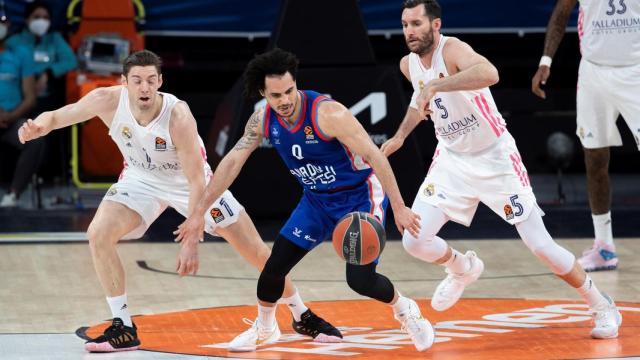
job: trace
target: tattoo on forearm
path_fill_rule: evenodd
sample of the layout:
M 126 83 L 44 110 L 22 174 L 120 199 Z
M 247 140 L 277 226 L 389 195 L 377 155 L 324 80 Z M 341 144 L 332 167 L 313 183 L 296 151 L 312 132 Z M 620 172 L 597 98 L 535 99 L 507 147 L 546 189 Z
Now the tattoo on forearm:
M 549 22 L 544 47 L 544 54 L 552 57 L 554 56 L 565 33 L 568 20 L 572 9 L 556 8 L 553 13 Z
M 234 147 L 234 150 L 241 150 L 253 147 L 257 141 L 260 141 L 260 136 L 258 132 L 258 128 L 261 119 L 263 115 L 263 111 L 259 110 L 252 114 L 247 123 L 245 127 L 245 131 L 242 137 L 236 144 Z

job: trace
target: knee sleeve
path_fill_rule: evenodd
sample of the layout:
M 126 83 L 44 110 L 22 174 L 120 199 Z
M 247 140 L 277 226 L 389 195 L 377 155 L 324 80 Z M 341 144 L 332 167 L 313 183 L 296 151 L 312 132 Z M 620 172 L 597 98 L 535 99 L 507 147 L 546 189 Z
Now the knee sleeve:
M 357 265 L 347 264 L 346 272 L 347 282 L 350 288 L 359 294 L 365 296 L 387 303 L 389 303 L 393 300 L 395 292 L 394 287 L 388 278 L 376 272 L 376 268 L 377 264 L 373 263 L 366 265 Z
M 257 296 L 259 300 L 271 303 L 275 303 L 282 295 L 285 285 L 285 277 L 291 270 L 308 252 L 282 236 L 278 235 L 270 255 L 259 277 L 257 287 Z
M 515 225 L 518 232 L 528 248 L 557 275 L 563 275 L 569 273 L 573 267 L 575 260 L 574 255 L 564 248 L 558 245 L 551 237 L 546 229 L 539 213 L 534 210 L 527 220 L 521 222 Z
M 420 201 L 416 200 L 412 208 L 412 210 L 420 215 L 421 230 L 417 238 L 413 237 L 408 231 L 404 232 L 402 240 L 403 246 L 408 253 L 415 257 L 424 261 L 432 263 L 441 258 L 446 254 L 447 249 L 447 245 L 445 241 L 436 235 L 449 218 L 438 208 Z

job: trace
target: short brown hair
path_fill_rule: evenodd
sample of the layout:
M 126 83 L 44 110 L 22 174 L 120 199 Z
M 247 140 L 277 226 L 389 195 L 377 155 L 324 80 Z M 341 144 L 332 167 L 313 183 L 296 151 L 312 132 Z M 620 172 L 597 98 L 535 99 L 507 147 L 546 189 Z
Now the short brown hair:
M 142 50 L 131 54 L 124 60 L 123 65 L 123 75 L 126 77 L 133 66 L 155 66 L 158 74 L 161 74 L 161 69 L 162 61 L 160 57 L 151 51 L 147 50 Z
M 442 14 L 442 11 L 440 6 L 436 0 L 405 0 L 403 4 L 403 9 L 407 9 L 407 8 L 411 9 L 422 4 L 424 5 L 425 15 L 432 21 L 437 18 L 441 18 Z

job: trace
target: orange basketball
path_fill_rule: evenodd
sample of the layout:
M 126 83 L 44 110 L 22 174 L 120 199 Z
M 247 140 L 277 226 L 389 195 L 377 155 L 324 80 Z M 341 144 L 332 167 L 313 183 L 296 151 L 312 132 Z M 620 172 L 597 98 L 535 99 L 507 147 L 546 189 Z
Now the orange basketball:
M 338 256 L 350 264 L 359 265 L 365 265 L 370 263 L 379 257 L 385 245 L 386 237 L 385 231 L 383 226 L 378 219 L 369 213 L 361 212 L 352 212 L 343 217 L 338 223 L 333 231 L 332 240 L 334 248 Z

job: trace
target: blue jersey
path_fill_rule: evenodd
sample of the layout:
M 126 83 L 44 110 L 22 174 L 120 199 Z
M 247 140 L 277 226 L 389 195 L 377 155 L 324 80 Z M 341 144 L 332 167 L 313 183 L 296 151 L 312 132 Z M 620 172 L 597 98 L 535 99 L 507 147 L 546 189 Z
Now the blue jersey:
M 299 91 L 301 99 L 301 110 L 298 118 L 292 126 L 281 118 L 267 104 L 264 119 L 264 135 L 276 149 L 290 171 L 294 175 L 305 190 L 310 190 L 314 192 L 334 192 L 346 189 L 351 189 L 365 183 L 372 174 L 372 169 L 361 157 L 352 153 L 349 149 L 336 139 L 329 137 L 320 130 L 317 121 L 317 113 L 318 105 L 324 101 L 332 101 L 330 98 L 313 91 Z

